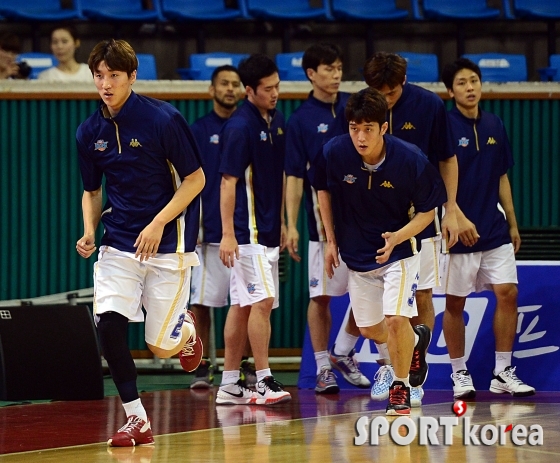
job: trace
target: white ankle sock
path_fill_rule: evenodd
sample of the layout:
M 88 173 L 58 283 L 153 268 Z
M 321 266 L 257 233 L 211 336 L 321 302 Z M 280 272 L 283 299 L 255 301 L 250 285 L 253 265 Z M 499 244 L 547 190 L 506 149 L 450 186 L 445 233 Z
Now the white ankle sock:
M 147 413 L 142 404 L 140 398 L 139 398 L 131 402 L 123 403 L 123 405 L 127 418 L 134 415 L 140 418 L 145 421 L 149 420 L 147 419 Z
M 221 385 L 234 384 L 238 382 L 240 378 L 240 371 L 238 370 L 234 370 L 232 371 L 223 371 L 221 383 Z
M 402 382 L 406 385 L 404 386 L 410 387 L 409 379 L 409 375 L 408 375 L 404 378 L 399 378 L 395 376 L 393 379 L 393 382 L 398 381 Z
M 385 365 L 389 365 L 391 364 L 387 343 L 383 343 L 381 344 L 375 343 L 375 345 L 378 351 L 380 356 L 384 361 Z
M 272 375 L 270 368 L 266 368 L 266 369 L 256 371 L 257 381 L 258 382 L 262 381 L 265 377 L 269 376 L 273 376 Z
M 456 373 L 461 370 L 467 370 L 466 363 L 464 355 L 463 357 L 457 358 L 455 359 L 451 358 L 450 361 L 452 368 L 453 373 Z
M 505 368 L 511 365 L 512 352 L 501 352 L 495 351 L 495 364 L 494 375 L 498 374 L 506 369 Z
M 324 350 L 326 351 L 315 352 L 314 355 L 316 361 L 317 369 L 317 373 L 315 374 L 319 375 L 321 371 L 322 368 L 325 367 L 330 369 L 329 356 L 328 351 Z
M 355 346 L 358 339 L 358 337 L 352 335 L 343 330 L 338 336 L 335 343 L 334 350 L 334 355 L 343 355 L 348 356 L 349 354 Z

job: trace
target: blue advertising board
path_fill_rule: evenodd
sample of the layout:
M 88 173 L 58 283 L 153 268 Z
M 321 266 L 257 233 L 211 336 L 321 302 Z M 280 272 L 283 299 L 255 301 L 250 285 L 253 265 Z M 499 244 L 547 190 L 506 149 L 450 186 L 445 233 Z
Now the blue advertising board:
M 560 331 L 558 327 L 560 319 L 558 296 L 560 292 L 560 262 L 523 261 L 517 263 L 519 285 L 517 334 L 514 345 L 512 362 L 520 378 L 540 391 L 560 391 Z M 495 348 L 492 324 L 495 306 L 495 298 L 492 292 L 474 293 L 467 298 L 465 309 L 466 329 L 465 354 L 468 368 L 473 378 L 475 389 L 488 390 L 492 375 Z M 424 385 L 424 389 L 452 390 L 451 368 L 442 329 L 442 321 L 445 304 L 445 296 L 434 296 L 435 326 L 427 358 L 430 367 L 428 379 Z M 372 381 L 377 368 L 378 355 L 374 342 L 360 338 L 356 346 L 356 357 L 364 374 Z M 298 384 L 299 388 L 315 388 L 316 365 L 307 329 L 302 354 L 302 361 Z M 333 345 L 340 330 L 345 326 L 350 307 L 348 295 L 331 299 L 332 325 L 329 346 Z M 355 389 L 342 378 L 338 382 L 342 389 Z

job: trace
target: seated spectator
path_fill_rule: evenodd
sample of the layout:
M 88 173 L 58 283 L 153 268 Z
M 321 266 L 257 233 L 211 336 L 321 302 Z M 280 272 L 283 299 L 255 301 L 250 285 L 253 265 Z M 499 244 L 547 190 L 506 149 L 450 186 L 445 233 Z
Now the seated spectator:
M 16 58 L 21 50 L 21 43 L 18 36 L 9 32 L 0 33 L 0 79 L 24 79 L 28 77 L 30 73 L 30 69 L 25 63 L 16 63 Z
M 92 75 L 86 63 L 78 63 L 75 58 L 75 54 L 80 45 L 80 40 L 75 29 L 72 25 L 57 26 L 51 33 L 51 51 L 58 61 L 58 65 L 41 72 L 38 76 L 38 80 L 43 80 L 63 82 L 92 82 Z

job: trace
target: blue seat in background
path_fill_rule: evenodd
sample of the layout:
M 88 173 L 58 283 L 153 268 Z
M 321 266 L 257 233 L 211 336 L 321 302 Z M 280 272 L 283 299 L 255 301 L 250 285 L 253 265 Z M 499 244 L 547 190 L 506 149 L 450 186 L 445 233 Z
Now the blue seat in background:
M 292 81 L 304 81 L 308 80 L 306 75 L 301 65 L 304 52 L 294 52 L 290 53 L 278 53 L 275 58 L 276 64 L 279 70 L 279 76 L 281 80 Z
M 556 71 L 557 72 L 552 75 L 552 81 L 556 82 L 560 82 L 560 54 L 553 54 L 555 55 L 550 55 L 549 59 L 549 63 L 550 69 L 555 69 Z
M 370 57 L 374 51 L 373 40 L 374 42 L 374 22 L 381 21 L 390 21 L 407 19 L 410 11 L 397 8 L 395 0 L 382 0 L 370 1 L 348 0 L 331 0 L 331 13 L 334 18 L 338 20 L 351 21 L 356 21 L 361 23 L 368 22 L 366 29 L 366 59 Z
M 210 21 L 234 19 L 242 16 L 242 11 L 238 9 L 226 7 L 224 0 L 160 0 L 161 4 L 161 12 L 164 18 L 174 21 Z
M 512 0 L 513 13 L 508 9 L 508 17 L 513 18 L 546 21 L 548 29 L 548 55 L 556 54 L 556 37 L 555 22 L 560 20 L 560 0 Z M 507 0 L 503 1 L 507 4 Z
M 236 67 L 238 66 L 241 60 L 249 56 L 249 54 L 243 54 L 220 52 L 213 52 L 215 53 L 192 54 L 190 56 L 190 68 L 181 68 L 176 70 L 182 79 L 197 80 L 210 80 L 213 72 L 215 68 L 224 65 L 232 65 Z
M 22 53 L 17 56 L 16 62 L 26 62 L 31 68 L 31 73 L 29 77 L 31 79 L 37 79 L 38 74 L 44 70 L 58 65 L 58 61 L 52 54 L 35 52 L 30 52 L 26 53 Z
M 263 19 L 291 19 L 295 20 L 316 19 L 331 19 L 329 0 L 323 0 L 322 7 L 316 7 L 311 5 L 309 0 L 284 0 L 275 2 L 268 0 L 238 0 L 240 4 L 243 3 L 245 9 L 251 17 Z
M 137 77 L 138 80 L 157 80 L 157 70 L 155 56 L 152 54 L 147 54 L 137 53 L 138 64 Z
M 159 0 L 151 0 L 155 9 L 150 9 L 144 8 L 142 0 L 75 0 L 81 2 L 81 7 L 82 13 L 86 18 L 97 21 L 104 21 L 115 22 L 119 21 L 130 22 L 143 22 L 141 21 L 153 22 L 163 19 L 160 10 Z
M 525 55 L 517 54 L 493 53 L 484 53 L 482 54 L 466 54 L 462 56 L 469 59 L 474 62 L 480 67 L 482 75 L 482 81 L 489 82 L 518 82 L 527 81 L 527 65 Z
M 407 78 L 407 82 L 439 82 L 439 72 L 438 57 L 436 54 L 424 53 L 402 52 L 398 52 L 396 53 L 406 59 L 407 63 L 407 70 L 406 74 Z
M 501 18 L 501 9 L 488 7 L 487 0 L 470 0 L 466 1 L 456 0 L 423 0 L 422 5 L 423 19 L 434 20 L 451 21 L 455 22 L 457 29 L 456 39 L 457 47 L 457 56 L 462 56 L 465 52 L 465 36 L 466 32 L 465 25 L 465 21 L 476 20 L 489 20 Z M 422 19 L 419 4 L 420 0 L 412 0 L 414 15 L 417 19 Z M 501 0 L 504 2 L 510 1 L 508 0 Z
M 81 18 L 81 12 L 77 0 L 72 0 L 72 8 L 62 8 L 60 0 L 27 0 L 22 2 L 21 0 L 0 0 L 0 15 L 10 20 L 21 21 L 61 21 Z

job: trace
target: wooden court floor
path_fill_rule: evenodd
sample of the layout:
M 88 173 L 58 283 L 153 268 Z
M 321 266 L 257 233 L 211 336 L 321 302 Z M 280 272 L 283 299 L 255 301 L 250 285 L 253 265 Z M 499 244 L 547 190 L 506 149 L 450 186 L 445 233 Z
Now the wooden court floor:
M 290 463 L 395 462 L 404 463 L 433 462 L 458 463 L 462 462 L 531 463 L 560 462 L 560 393 L 539 393 L 531 398 L 513 399 L 508 396 L 479 392 L 476 401 L 467 403 L 467 414 L 472 425 L 490 425 L 500 432 L 506 425 L 543 426 L 543 446 L 514 445 L 510 437 L 511 431 L 505 431 L 504 445 L 464 445 L 462 425 L 452 428 L 453 445 L 443 445 L 444 433 L 441 427 L 436 434 L 440 445 L 421 446 L 416 438 L 410 445 L 396 445 L 388 435 L 380 436 L 379 445 L 354 445 L 357 420 L 364 415 L 368 419 L 384 416 L 384 403 L 369 400 L 369 391 L 343 391 L 335 396 L 320 396 L 311 391 L 288 388 L 294 397 L 291 403 L 274 407 L 244 406 L 215 406 L 215 390 L 198 392 L 186 389 L 143 393 L 142 398 L 151 419 L 156 442 L 155 446 L 118 449 L 108 448 L 105 443 L 108 437 L 125 423 L 125 414 L 116 396 L 97 401 L 55 402 L 40 404 L 0 407 L 0 462 L 73 462 L 82 463 L 105 462 L 148 463 L 163 462 Z M 420 416 L 429 417 L 453 416 L 450 391 L 427 391 L 421 409 L 414 409 L 413 420 Z M 402 426 L 398 434 L 406 435 Z M 492 429 L 485 434 L 492 438 Z

